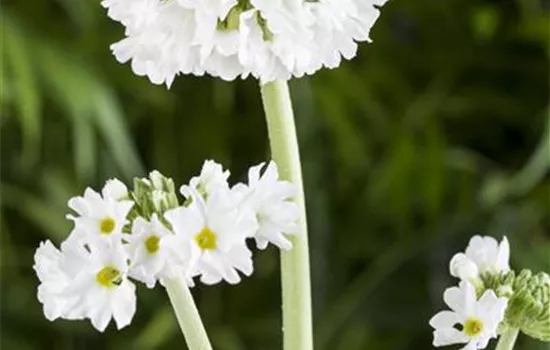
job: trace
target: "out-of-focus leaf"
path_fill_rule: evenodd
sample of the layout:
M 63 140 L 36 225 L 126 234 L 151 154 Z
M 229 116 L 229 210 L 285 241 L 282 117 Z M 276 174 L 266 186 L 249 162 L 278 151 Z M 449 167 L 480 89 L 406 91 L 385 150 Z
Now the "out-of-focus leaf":
M 157 349 L 163 347 L 170 338 L 177 336 L 181 336 L 173 311 L 170 307 L 164 307 L 156 312 L 134 341 L 134 349 Z
M 69 222 L 63 214 L 51 207 L 48 203 L 44 202 L 41 198 L 22 189 L 17 188 L 3 182 L 0 186 L 2 194 L 3 205 L 11 209 L 18 211 L 22 217 L 33 223 L 45 233 L 47 234 L 49 238 L 56 242 L 60 242 L 68 236 L 70 226 Z
M 95 117 L 97 125 L 106 142 L 111 153 L 125 178 L 129 180 L 135 176 L 143 174 L 144 172 L 142 165 L 136 150 L 132 142 L 127 126 L 124 121 L 122 111 L 115 99 L 111 90 L 105 86 L 97 86 L 96 94 L 92 96 L 95 107 Z
M 508 193 L 516 196 L 524 194 L 530 190 L 538 184 L 550 170 L 550 107 L 545 113 L 547 116 L 546 130 L 540 142 L 538 147 L 522 170 L 511 179 L 508 185 Z
M 17 108 L 23 134 L 23 141 L 22 164 L 27 167 L 37 160 L 39 150 L 41 131 L 41 100 L 39 90 L 36 79 L 36 73 L 30 56 L 29 47 L 30 44 L 25 35 L 20 30 L 17 23 L 9 16 L 2 12 L 0 19 L 0 31 L 2 34 L 3 45 L 2 52 L 2 60 L 6 60 L 10 69 L 3 72 L 10 72 L 11 77 L 10 81 L 14 83 L 14 98 Z

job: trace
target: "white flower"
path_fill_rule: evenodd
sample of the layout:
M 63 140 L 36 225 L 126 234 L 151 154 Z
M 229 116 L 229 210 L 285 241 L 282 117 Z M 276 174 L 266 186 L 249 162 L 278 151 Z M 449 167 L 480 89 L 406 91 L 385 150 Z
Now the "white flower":
M 285 234 L 295 234 L 298 230 L 299 206 L 290 200 L 296 195 L 296 189 L 294 185 L 286 181 L 280 181 L 278 178 L 278 172 L 276 164 L 272 161 L 268 165 L 261 177 L 260 172 L 265 167 L 263 163 L 257 166 L 250 168 L 248 186 L 242 185 L 235 186 L 235 190 L 241 193 L 244 210 L 248 209 L 252 211 L 256 218 L 259 226 L 254 236 L 258 248 L 265 249 L 269 242 L 284 250 L 288 250 L 292 248 L 292 244 L 285 236 Z
M 129 193 L 126 185 L 117 179 L 109 179 L 102 190 L 102 194 L 103 198 L 109 198 L 119 201 L 117 200 L 129 199 Z
M 104 7 L 108 9 L 107 13 L 109 17 L 117 21 L 120 21 L 130 32 L 138 30 L 141 27 L 149 25 L 153 23 L 158 15 L 160 6 L 162 6 L 163 1 L 153 0 L 105 0 L 100 4 Z
M 66 272 L 62 270 L 63 255 L 49 240 L 40 243 L 34 257 L 34 269 L 41 283 L 38 288 L 37 298 L 44 305 L 44 313 L 47 319 L 52 321 L 66 314 L 71 307 L 78 301 L 78 297 L 68 298 L 62 295 L 63 291 L 69 287 L 70 279 Z
M 202 75 L 206 73 L 227 80 L 233 80 L 238 77 L 245 78 L 250 74 L 259 79 L 262 84 L 279 79 L 285 80 L 314 73 L 324 66 L 331 68 L 337 67 L 343 58 L 350 59 L 355 56 L 358 42 L 370 41 L 370 30 L 380 13 L 376 6 L 382 6 L 387 0 L 319 0 L 315 1 L 295 0 L 209 0 L 205 1 L 177 0 L 164 1 L 154 0 L 104 0 L 102 4 L 111 18 L 122 23 L 126 28 L 126 38 L 111 47 L 119 63 L 131 60 L 133 72 L 141 76 L 146 75 L 155 84 L 165 83 L 170 86 L 176 75 L 181 74 Z
M 122 63 L 132 60 L 131 66 L 134 73 L 139 76 L 147 76 L 153 84 L 166 84 L 169 88 L 177 74 L 187 74 L 202 75 L 206 71 L 200 64 L 199 48 L 191 46 L 196 24 L 193 11 L 187 9 L 181 6 L 175 1 L 156 1 L 160 3 L 154 16 L 155 20 L 150 23 L 131 30 L 127 27 L 127 37 L 119 42 L 112 45 L 111 49 L 117 60 Z M 107 5 L 114 6 L 115 2 L 128 0 L 113 0 Z M 145 0 L 131 0 L 137 3 Z
M 465 252 L 456 254 L 450 261 L 450 272 L 452 276 L 471 281 L 477 279 L 481 273 L 492 273 L 490 274 L 507 273 L 510 269 L 509 264 L 510 250 L 508 241 L 506 237 L 503 238 L 500 244 L 493 237 L 485 236 L 476 236 L 471 239 Z
M 331 68 L 339 66 L 342 58 L 349 60 L 356 56 L 357 48 L 357 42 L 366 41 L 370 41 L 369 32 L 381 12 L 373 5 L 382 6 L 387 0 L 318 0 L 320 1 L 308 3 L 316 19 L 314 28 L 315 36 L 315 40 L 323 44 L 319 46 L 319 55 L 324 66 Z
M 98 241 L 83 241 L 75 236 L 63 243 L 61 251 L 57 250 L 49 241 L 41 244 L 35 255 L 35 263 L 34 268 L 41 282 L 38 291 L 39 301 L 43 303 L 46 317 L 51 321 L 57 318 L 76 319 L 89 318 L 96 329 L 103 332 L 113 317 L 118 329 L 121 329 L 130 323 L 136 309 L 135 286 L 127 280 L 127 256 L 121 243 L 108 245 Z
M 133 222 L 131 234 L 124 238 L 128 243 L 127 248 L 131 261 L 129 276 L 144 283 L 150 288 L 154 287 L 157 280 L 168 277 L 173 277 L 177 266 L 170 258 L 169 250 L 165 242 L 166 236 L 173 234 L 160 221 L 155 213 L 153 214 L 150 221 L 138 216 Z
M 190 187 L 186 189 L 191 193 L 192 202 L 186 207 L 179 207 L 166 212 L 165 217 L 170 223 L 175 234 L 166 238 L 169 246 L 178 251 L 180 248 L 184 255 L 183 260 L 190 259 L 191 275 L 195 276 L 199 275 L 202 282 L 206 284 L 214 284 L 224 280 L 232 284 L 237 284 L 240 280 L 239 271 L 248 276 L 253 272 L 251 253 L 246 245 L 245 239 L 253 234 L 257 228 L 255 220 L 252 216 L 244 216 L 239 210 L 230 192 L 222 187 L 218 187 L 215 191 L 211 192 L 206 199 Z M 189 246 L 192 252 L 188 256 Z
M 87 235 L 100 239 L 109 240 L 117 240 L 121 238 L 123 226 L 127 223 L 126 217 L 133 205 L 133 201 L 129 200 L 120 199 L 122 192 L 121 183 L 114 181 L 110 181 L 104 188 L 101 195 L 89 188 L 86 189 L 83 197 L 78 196 L 71 198 L 68 202 L 69 207 L 79 214 L 79 216 L 69 215 L 67 217 L 75 222 L 76 233 Z
M 222 187 L 224 190 L 229 188 L 228 179 L 230 172 L 226 170 L 224 172 L 222 165 L 212 160 L 206 160 L 203 165 L 199 176 L 193 177 L 190 181 L 190 188 L 197 190 L 202 195 L 207 195 L 215 191 L 218 187 Z M 186 197 L 190 195 L 190 192 L 186 190 L 187 186 L 182 186 L 182 192 Z
M 507 298 L 498 298 L 492 290 L 486 290 L 479 300 L 477 300 L 475 289 L 469 282 L 461 281 L 459 287 L 453 287 L 446 290 L 444 294 L 444 301 L 450 307 L 452 311 L 441 311 L 432 318 L 429 323 L 434 329 L 434 336 L 433 345 L 437 347 L 455 344 L 465 343 L 466 345 L 462 350 L 472 350 L 485 348 L 491 338 L 496 338 L 498 325 L 503 320 L 507 304 Z M 460 325 L 460 329 L 456 328 L 457 325 Z

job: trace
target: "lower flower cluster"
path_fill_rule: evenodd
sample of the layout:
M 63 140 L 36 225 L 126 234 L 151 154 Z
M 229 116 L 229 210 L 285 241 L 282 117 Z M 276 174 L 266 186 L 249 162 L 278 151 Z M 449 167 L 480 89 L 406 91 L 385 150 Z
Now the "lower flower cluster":
M 444 301 L 452 311 L 441 311 L 429 321 L 434 330 L 433 346 L 443 346 L 455 344 L 466 344 L 464 350 L 484 349 L 490 340 L 507 331 L 520 331 L 529 336 L 544 341 L 550 341 L 550 276 L 544 272 L 534 275 L 529 270 L 524 270 L 518 275 L 509 268 L 510 247 L 506 237 L 499 243 L 492 237 L 473 236 L 465 252 L 456 254 L 450 261 L 450 274 L 461 279 L 459 286 L 447 289 L 444 294 Z
M 192 178 L 188 185 L 181 186 L 182 204 L 176 194 L 173 181 L 154 170 L 148 178 L 134 180 L 134 191 L 129 191 L 123 183 L 117 180 L 108 180 L 100 194 L 87 187 L 83 195 L 69 200 L 68 205 L 76 213 L 66 216 L 74 222 L 74 228 L 58 250 L 50 241 L 41 242 L 36 252 L 34 268 L 40 281 L 37 298 L 43 304 L 45 316 L 50 320 L 61 318 L 72 320 L 89 319 L 96 330 L 103 331 L 113 318 L 119 329 L 130 323 L 136 310 L 135 284 L 130 280 L 142 282 L 150 288 L 171 278 L 183 277 L 191 287 L 196 277 L 204 284 L 214 284 L 225 281 L 231 284 L 239 283 L 242 275 L 249 276 L 253 273 L 252 253 L 247 244 L 247 239 L 253 239 L 259 249 L 264 249 L 270 243 L 286 250 L 293 248 L 288 236 L 298 231 L 299 210 L 292 199 L 297 189 L 291 183 L 279 180 L 277 168 L 273 162 L 252 167 L 249 171 L 248 182 L 230 186 L 228 182 L 229 172 L 213 161 L 206 161 L 199 176 Z

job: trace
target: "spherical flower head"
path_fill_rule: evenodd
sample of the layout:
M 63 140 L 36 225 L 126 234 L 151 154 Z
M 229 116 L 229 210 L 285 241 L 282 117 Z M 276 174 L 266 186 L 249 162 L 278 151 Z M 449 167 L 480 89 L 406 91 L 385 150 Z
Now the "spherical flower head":
M 276 80 L 285 80 L 314 73 L 323 67 L 336 68 L 343 59 L 350 59 L 355 56 L 358 42 L 370 41 L 370 31 L 380 13 L 378 7 L 384 4 L 386 0 L 324 0 L 312 1 L 298 0 L 292 1 L 274 0 L 215 0 L 201 1 L 179 0 L 168 1 L 138 0 L 105 0 L 101 3 L 106 8 L 110 17 L 126 26 L 126 38 L 110 47 L 118 61 L 124 63 L 131 60 L 133 72 L 140 76 L 148 76 L 152 83 L 171 85 L 176 75 L 181 74 L 202 75 L 206 73 L 227 80 L 246 77 L 251 74 L 263 84 Z
M 136 309 L 135 286 L 127 280 L 127 256 L 121 243 L 106 244 L 105 242 L 97 240 L 84 241 L 77 235 L 63 243 L 60 251 L 47 242 L 41 245 L 38 249 L 35 256 L 35 269 L 41 282 L 39 289 L 39 299 L 44 305 L 44 310 L 47 318 L 52 320 L 58 317 L 69 319 L 78 319 L 89 318 L 96 329 L 103 332 L 113 317 L 118 329 L 121 329 L 130 323 Z
M 170 260 L 169 250 L 165 243 L 165 237 L 172 234 L 160 220 L 156 214 L 154 214 L 149 222 L 142 217 L 137 217 L 133 222 L 131 232 L 132 233 L 124 238 L 128 242 L 127 249 L 131 262 L 129 276 L 146 284 L 148 288 L 153 288 L 158 280 L 167 277 L 174 277 L 173 269 L 177 266 Z
M 434 329 L 434 336 L 433 345 L 437 347 L 456 344 L 466 344 L 464 350 L 484 349 L 491 338 L 496 338 L 497 334 L 497 329 L 504 317 L 507 305 L 507 298 L 498 298 L 492 290 L 486 290 L 478 301 L 474 286 L 466 281 L 461 281 L 459 287 L 452 287 L 446 290 L 444 294 L 444 301 L 451 309 L 451 311 L 441 311 L 432 318 L 429 323 Z M 460 328 L 456 327 L 459 324 Z
M 201 282 L 208 284 L 216 284 L 223 280 L 234 285 L 240 281 L 239 271 L 248 276 L 253 272 L 251 253 L 246 245 L 245 239 L 253 234 L 257 228 L 256 222 L 252 216 L 242 215 L 230 191 L 221 187 L 210 193 L 206 199 L 196 191 L 189 187 L 192 200 L 188 206 L 176 208 L 165 213 L 165 217 L 171 225 L 175 235 L 167 237 L 169 246 L 182 251 L 184 255 L 181 260 L 190 260 L 191 275 L 200 277 Z
M 495 274 L 499 274 L 506 273 L 510 271 L 509 263 L 510 251 L 508 240 L 505 236 L 499 244 L 493 237 L 485 236 L 484 237 L 475 235 L 470 241 L 465 253 L 458 253 L 451 259 L 450 266 L 450 272 L 452 276 L 471 281 L 477 279 L 479 275 L 484 273 Z
M 284 235 L 295 234 L 298 230 L 299 207 L 292 200 L 296 193 L 296 188 L 292 183 L 285 181 L 280 181 L 276 164 L 272 160 L 266 167 L 264 163 L 250 168 L 248 185 L 242 184 L 235 186 L 233 190 L 239 193 L 242 198 L 241 203 L 243 210 L 251 210 L 258 223 L 258 229 L 254 235 L 254 238 L 259 249 L 265 249 L 269 242 L 287 251 L 292 248 L 292 244 Z M 265 168 L 265 170 L 261 176 L 260 173 Z
M 109 182 L 104 188 L 101 195 L 89 188 L 85 190 L 84 195 L 71 198 L 68 202 L 68 206 L 76 212 L 79 216 L 69 215 L 67 217 L 75 222 L 77 233 L 86 235 L 108 241 L 115 240 L 120 240 L 122 233 L 122 229 L 127 222 L 126 218 L 134 203 L 130 200 L 121 199 L 122 192 L 120 184 L 113 182 Z

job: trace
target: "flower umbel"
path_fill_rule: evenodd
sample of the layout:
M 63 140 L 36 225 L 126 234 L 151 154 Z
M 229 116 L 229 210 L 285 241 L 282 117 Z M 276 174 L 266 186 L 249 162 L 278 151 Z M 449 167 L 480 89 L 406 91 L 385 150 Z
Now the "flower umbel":
M 262 165 L 250 169 L 250 181 L 249 185 L 239 184 L 230 189 L 228 181 L 229 172 L 213 161 L 206 161 L 199 176 L 192 178 L 189 184 L 180 189 L 187 201 L 180 206 L 173 181 L 157 171 L 151 172 L 148 178 L 134 180 L 135 188 L 131 192 L 118 180 L 108 180 L 100 194 L 87 187 L 84 196 L 71 198 L 68 205 L 79 215 L 69 216 L 75 227 L 58 250 L 50 241 L 42 242 L 36 251 L 34 268 L 40 281 L 37 298 L 43 305 L 46 318 L 50 320 L 61 318 L 72 320 L 89 319 L 97 330 L 104 331 L 112 318 L 119 329 L 129 324 L 136 310 L 135 286 L 127 277 L 141 282 L 152 288 L 159 282 L 164 286 L 179 284 L 193 287 L 196 275 L 204 284 L 215 284 L 223 280 L 234 285 L 242 280 L 239 271 L 248 277 L 253 271 L 252 254 L 246 243 L 246 239 L 262 237 L 277 244 L 295 227 L 293 206 L 289 199 L 294 190 L 291 184 L 279 181 L 275 164 L 270 164 L 264 174 L 260 176 Z M 171 289 L 170 296 L 177 297 Z

